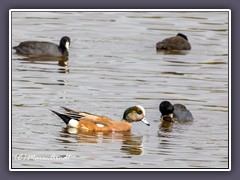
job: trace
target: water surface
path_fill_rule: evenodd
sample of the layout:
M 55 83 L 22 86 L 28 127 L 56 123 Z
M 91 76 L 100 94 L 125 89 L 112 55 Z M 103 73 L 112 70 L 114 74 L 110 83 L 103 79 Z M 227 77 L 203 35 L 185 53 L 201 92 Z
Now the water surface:
M 67 35 L 72 39 L 68 62 L 62 64 L 57 61 L 30 61 L 12 51 L 12 168 L 19 168 L 228 168 L 228 53 L 228 12 L 223 12 L 12 12 L 12 46 L 26 40 L 42 40 L 58 43 L 61 37 Z M 131 132 L 123 133 L 89 133 L 71 134 L 65 130 L 65 124 L 48 109 L 61 111 L 60 106 L 65 106 L 70 108 L 109 116 L 117 120 L 121 119 L 125 109 L 136 104 L 144 106 L 146 110 L 146 117 L 151 125 L 147 126 L 142 123 L 134 123 Z M 160 114 L 158 107 L 162 100 L 185 104 L 191 111 L 194 117 L 194 122 L 186 124 L 175 123 L 171 132 L 165 132 L 160 129 Z M 156 52 L 155 44 L 164 38 L 174 36 L 180 32 L 186 34 L 192 46 L 192 50 L 183 54 L 165 53 Z

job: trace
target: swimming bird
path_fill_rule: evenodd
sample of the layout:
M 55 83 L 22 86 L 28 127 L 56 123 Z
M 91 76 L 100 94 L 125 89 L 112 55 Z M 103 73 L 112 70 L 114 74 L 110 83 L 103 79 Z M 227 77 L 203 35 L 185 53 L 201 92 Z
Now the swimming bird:
M 26 56 L 33 56 L 58 57 L 66 57 L 69 55 L 68 51 L 70 44 L 70 38 L 66 36 L 65 36 L 61 38 L 59 45 L 50 42 L 40 41 L 26 41 L 22 42 L 17 46 L 13 47 L 13 49 L 15 49 L 18 54 Z
M 167 38 L 156 44 L 156 49 L 159 50 L 189 50 L 191 49 L 191 45 L 190 44 L 188 41 L 188 40 L 187 36 L 181 33 L 179 33 L 174 37 Z
M 183 122 L 189 122 L 194 120 L 192 113 L 187 109 L 185 105 L 181 104 L 176 104 L 172 105 L 169 101 L 164 101 L 160 103 L 159 108 L 160 111 L 162 115 L 162 121 L 172 123 L 174 123 L 174 121 Z
M 124 113 L 121 121 L 115 121 L 108 117 L 89 113 L 87 112 L 78 112 L 65 107 L 62 107 L 66 112 L 62 114 L 52 110 L 51 111 L 60 117 L 65 123 L 69 128 L 76 128 L 80 130 L 87 131 L 110 132 L 119 132 L 130 131 L 133 122 L 138 122 L 140 121 L 144 123 L 149 126 L 150 125 L 145 118 L 145 110 L 142 106 L 138 105 L 127 108 Z

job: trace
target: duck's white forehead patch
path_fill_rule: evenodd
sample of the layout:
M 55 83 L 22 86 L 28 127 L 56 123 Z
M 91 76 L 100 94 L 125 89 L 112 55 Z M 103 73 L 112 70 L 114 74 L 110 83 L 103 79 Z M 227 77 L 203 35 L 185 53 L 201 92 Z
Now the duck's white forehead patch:
M 77 128 L 78 126 L 78 121 L 74 119 L 71 119 L 68 123 L 69 128 L 70 127 Z
M 101 128 L 105 126 L 102 124 L 97 123 L 96 125 Z
M 137 105 L 137 107 L 141 109 L 143 113 L 144 117 L 145 115 L 145 110 L 141 105 Z
M 67 41 L 65 45 L 65 46 L 68 51 L 70 44 L 68 41 Z

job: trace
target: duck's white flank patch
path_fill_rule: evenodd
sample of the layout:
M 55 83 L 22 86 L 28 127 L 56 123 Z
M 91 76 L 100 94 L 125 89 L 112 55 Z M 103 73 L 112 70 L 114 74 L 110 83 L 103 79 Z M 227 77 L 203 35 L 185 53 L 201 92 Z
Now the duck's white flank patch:
M 69 48 L 69 42 L 66 42 L 65 46 L 68 51 Z
M 74 119 L 71 119 L 68 124 L 69 127 L 77 128 L 78 126 L 78 121 Z
M 99 124 L 97 123 L 96 125 L 101 128 L 105 126 L 103 124 Z
M 144 117 L 145 115 L 145 110 L 141 105 L 137 105 L 137 107 L 141 109 L 143 113 Z
M 77 134 L 78 131 L 77 128 L 68 128 L 68 132 L 71 134 Z

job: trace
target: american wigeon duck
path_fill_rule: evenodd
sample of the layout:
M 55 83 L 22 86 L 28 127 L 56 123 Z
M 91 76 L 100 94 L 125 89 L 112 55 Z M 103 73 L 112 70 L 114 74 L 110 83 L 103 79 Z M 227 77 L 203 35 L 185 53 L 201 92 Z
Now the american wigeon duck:
M 189 50 L 191 49 L 191 45 L 190 44 L 188 41 L 188 40 L 187 36 L 181 33 L 179 33 L 174 37 L 167 38 L 156 44 L 156 49 L 159 50 Z
M 59 45 L 50 42 L 32 41 L 26 41 L 22 42 L 17 46 L 13 47 L 16 51 L 19 54 L 27 56 L 38 56 L 63 57 L 67 57 L 69 53 L 68 54 L 68 50 L 70 45 L 70 38 L 66 36 L 65 36 L 61 38 Z
M 176 104 L 172 105 L 169 101 L 164 101 L 160 103 L 159 109 L 162 114 L 161 118 L 162 120 L 166 125 L 174 123 L 174 121 L 183 122 L 188 122 L 193 121 L 193 117 L 191 112 L 182 104 Z
M 87 131 L 109 132 L 110 131 L 115 132 L 119 132 L 130 131 L 133 122 L 138 122 L 140 121 L 144 123 L 149 126 L 150 125 L 145 118 L 145 110 L 142 106 L 138 105 L 136 106 L 130 107 L 126 109 L 123 115 L 123 117 L 121 121 L 114 121 L 110 118 L 106 116 L 102 116 L 85 112 L 79 112 L 63 107 L 62 107 L 66 112 L 63 114 L 57 112 L 52 110 L 51 111 L 57 115 L 66 123 L 67 127 L 72 128 L 76 128 L 80 130 Z

